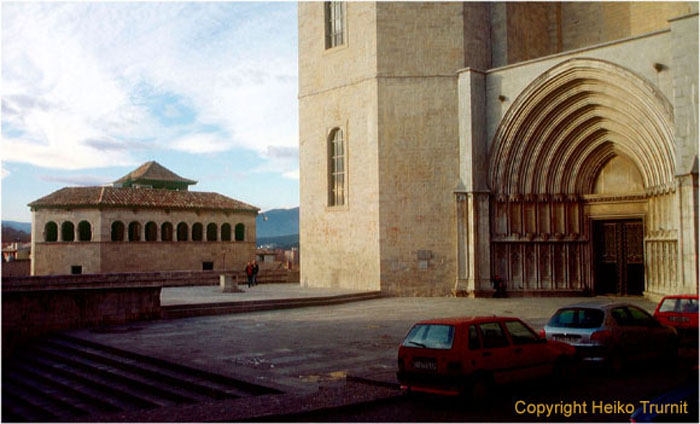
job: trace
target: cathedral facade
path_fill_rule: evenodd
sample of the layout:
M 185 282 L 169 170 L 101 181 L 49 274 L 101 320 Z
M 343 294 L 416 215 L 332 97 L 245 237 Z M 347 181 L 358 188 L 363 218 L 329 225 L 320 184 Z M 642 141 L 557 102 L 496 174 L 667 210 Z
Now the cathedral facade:
M 642 2 L 482 3 L 314 2 L 299 4 L 300 205 L 301 279 L 303 285 L 381 290 L 396 295 L 491 295 L 493 279 L 504 279 L 510 295 L 618 294 L 655 296 L 698 291 L 697 231 L 698 209 L 698 3 Z

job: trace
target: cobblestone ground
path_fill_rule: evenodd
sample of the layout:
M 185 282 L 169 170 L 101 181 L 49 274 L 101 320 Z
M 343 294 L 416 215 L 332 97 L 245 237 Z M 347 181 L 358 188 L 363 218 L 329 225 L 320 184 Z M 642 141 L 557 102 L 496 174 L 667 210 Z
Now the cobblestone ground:
M 336 387 L 344 383 L 347 374 L 388 382 L 394 382 L 397 347 L 412 324 L 418 320 L 439 317 L 474 315 L 504 315 L 520 317 L 537 329 L 541 328 L 556 309 L 572 303 L 592 300 L 588 298 L 528 298 L 482 299 L 446 298 L 387 298 L 337 305 L 161 321 L 143 322 L 102 329 L 72 331 L 72 335 L 115 347 L 196 367 L 297 393 L 310 393 L 322 387 Z M 630 297 L 605 299 L 631 302 L 651 312 L 656 305 L 645 299 Z M 179 291 L 176 297 L 187 298 L 186 292 Z M 211 293 L 199 297 L 210 302 Z M 191 298 L 196 300 L 198 295 L 193 292 Z

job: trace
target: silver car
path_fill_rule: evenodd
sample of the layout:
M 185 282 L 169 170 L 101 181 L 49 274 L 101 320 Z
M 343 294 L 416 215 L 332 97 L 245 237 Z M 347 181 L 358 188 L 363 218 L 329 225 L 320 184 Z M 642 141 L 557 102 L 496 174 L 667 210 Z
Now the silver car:
M 616 372 L 620 371 L 627 361 L 662 356 L 672 360 L 676 358 L 678 350 L 678 340 L 676 331 L 672 328 L 662 325 L 647 312 L 636 306 L 624 303 L 587 302 L 572 305 L 559 309 L 551 318 L 544 330 L 547 339 L 569 343 L 576 348 L 577 355 L 582 361 L 605 363 Z

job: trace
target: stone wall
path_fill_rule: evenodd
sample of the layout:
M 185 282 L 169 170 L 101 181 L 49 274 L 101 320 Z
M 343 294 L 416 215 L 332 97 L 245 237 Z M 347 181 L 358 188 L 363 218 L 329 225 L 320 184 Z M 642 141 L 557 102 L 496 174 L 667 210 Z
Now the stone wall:
M 2 276 L 3 278 L 7 277 L 26 276 L 30 275 L 31 269 L 31 260 L 14 260 L 16 261 L 5 262 L 3 261 L 0 265 L 2 269 Z
M 241 268 L 255 256 L 255 213 L 227 213 L 223 211 L 193 211 L 115 208 L 102 210 L 83 208 L 69 209 L 41 209 L 33 212 L 32 254 L 32 275 L 70 274 L 73 266 L 80 266 L 82 273 L 132 272 L 182 270 L 203 270 L 203 262 L 212 262 L 214 269 Z M 81 221 L 89 221 L 92 231 L 92 241 L 61 241 L 61 225 L 67 221 L 73 223 L 76 228 Z M 162 225 L 167 222 L 173 226 L 173 240 L 177 240 L 177 227 L 179 223 L 187 223 L 188 233 L 187 241 L 162 241 Z M 56 222 L 59 229 L 59 242 L 46 242 L 45 229 L 48 221 Z M 124 225 L 124 241 L 111 242 L 111 228 L 116 220 Z M 128 227 L 131 222 L 138 222 L 140 227 L 139 241 L 128 241 Z M 156 241 L 146 241 L 145 230 L 148 222 L 156 223 Z M 192 241 L 192 228 L 195 223 L 203 224 L 203 241 Z M 216 224 L 218 241 L 207 241 L 207 226 L 210 222 Z M 230 224 L 231 241 L 221 241 L 221 229 L 224 224 Z M 235 225 L 244 224 L 245 234 L 243 241 L 235 241 Z
M 15 287 L 7 287 L 3 283 L 2 307 L 3 352 L 7 353 L 19 344 L 33 338 L 52 332 L 75 328 L 120 324 L 135 321 L 160 318 L 160 293 L 161 287 L 157 285 L 104 286 L 98 287 L 68 288 L 57 287 L 44 289 Z
M 300 253 L 301 285 L 317 287 L 348 287 L 370 290 L 379 290 L 379 225 L 378 218 L 376 81 L 370 78 L 376 73 L 375 39 L 373 31 L 375 24 L 374 6 L 369 3 L 346 3 L 347 19 L 346 45 L 324 50 L 323 37 L 323 2 L 299 3 L 299 27 L 300 51 L 307 52 L 300 56 Z M 328 207 L 328 136 L 334 128 L 342 129 L 346 152 L 346 205 Z

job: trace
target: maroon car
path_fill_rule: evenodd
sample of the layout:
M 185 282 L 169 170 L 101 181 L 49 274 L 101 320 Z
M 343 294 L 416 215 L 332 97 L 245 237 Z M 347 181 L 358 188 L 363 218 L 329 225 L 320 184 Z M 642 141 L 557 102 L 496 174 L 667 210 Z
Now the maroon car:
M 573 363 L 575 349 L 567 344 L 543 339 L 529 326 L 516 317 L 468 317 L 420 321 L 413 326 L 399 348 L 397 377 L 403 390 L 455 395 L 472 390 L 476 392 L 486 390 L 491 384 L 505 383 L 554 374 L 567 374 Z

